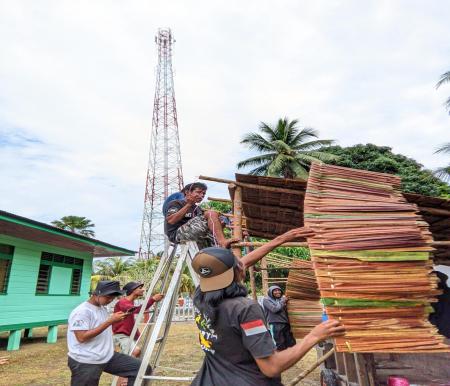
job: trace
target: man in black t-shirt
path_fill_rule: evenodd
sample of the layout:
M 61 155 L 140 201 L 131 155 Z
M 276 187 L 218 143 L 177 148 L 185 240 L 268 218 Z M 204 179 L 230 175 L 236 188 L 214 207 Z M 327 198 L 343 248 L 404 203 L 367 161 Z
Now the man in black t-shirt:
M 200 248 L 216 245 L 227 248 L 236 240 L 232 239 L 226 239 L 224 235 L 218 212 L 211 210 L 203 211 L 198 204 L 202 201 L 206 193 L 207 187 L 205 184 L 197 182 L 190 185 L 189 190 L 184 192 L 186 198 L 179 200 L 174 200 L 169 203 L 167 207 L 167 212 L 165 220 L 165 232 L 171 242 L 196 241 Z
M 311 231 L 302 228 L 298 228 L 278 237 L 238 260 L 234 256 L 230 250 L 216 247 L 204 248 L 194 258 L 192 264 L 193 268 L 200 278 L 200 285 L 196 288 L 194 299 L 196 310 L 195 320 L 198 328 L 200 346 L 206 355 L 203 364 L 191 386 L 254 386 L 281 386 L 281 372 L 296 364 L 316 343 L 329 337 L 341 335 L 343 330 L 338 321 L 329 320 L 317 326 L 298 344 L 281 352 L 277 351 L 267 327 L 263 312 L 259 304 L 248 298 L 246 287 L 241 283 L 244 277 L 244 269 L 254 264 L 277 246 L 297 238 L 312 235 Z

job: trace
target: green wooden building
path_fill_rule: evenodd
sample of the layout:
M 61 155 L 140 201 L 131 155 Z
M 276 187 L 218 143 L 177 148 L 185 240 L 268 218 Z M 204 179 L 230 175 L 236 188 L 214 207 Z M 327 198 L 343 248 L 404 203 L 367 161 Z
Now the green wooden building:
M 57 228 L 46 224 L 6 212 L 0 210 L 0 332 L 9 331 L 7 350 L 19 349 L 22 332 L 28 337 L 32 337 L 32 328 L 37 327 L 48 326 L 47 343 L 56 343 L 58 325 L 66 324 L 71 310 L 88 298 L 93 257 L 128 256 L 135 255 L 133 251 Z

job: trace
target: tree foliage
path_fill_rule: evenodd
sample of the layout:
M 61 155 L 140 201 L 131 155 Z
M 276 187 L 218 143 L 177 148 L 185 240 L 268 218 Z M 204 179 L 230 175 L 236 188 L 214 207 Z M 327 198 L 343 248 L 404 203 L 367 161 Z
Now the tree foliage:
M 257 166 L 248 173 L 250 174 L 289 178 L 307 178 L 310 165 L 312 161 L 331 161 L 337 157 L 329 153 L 322 147 L 331 145 L 334 141 L 332 140 L 319 140 L 317 131 L 311 128 L 305 128 L 299 129 L 297 119 L 291 121 L 287 118 L 282 119 L 280 118 L 276 124 L 272 126 L 262 121 L 259 127 L 259 132 L 253 132 L 245 135 L 241 143 L 249 147 L 250 149 L 258 151 L 260 154 L 242 161 L 237 164 L 238 169 L 250 166 Z
M 95 260 L 94 265 L 94 274 L 103 276 L 111 278 L 122 274 L 131 268 L 135 263 L 134 259 L 128 259 L 126 260 L 120 257 L 112 257 L 105 259 L 101 259 Z
M 447 73 L 442 74 L 439 80 L 436 85 L 436 89 L 447 83 L 450 83 L 450 71 L 446 72 Z M 447 110 L 449 110 L 448 111 L 450 115 L 450 97 L 445 101 L 444 105 Z
M 59 220 L 55 220 L 50 223 L 53 225 L 61 229 L 70 231 L 88 237 L 95 237 L 95 232 L 91 228 L 95 228 L 95 224 L 89 219 L 85 217 L 75 216 L 71 215 L 69 216 L 64 216 Z
M 448 166 L 437 168 L 434 173 L 438 177 L 444 180 L 445 181 L 449 181 L 450 179 L 450 164 L 446 165 Z M 438 153 L 450 154 L 450 142 L 449 142 L 442 145 L 438 148 L 436 149 L 435 154 Z
M 338 156 L 339 159 L 328 163 L 341 166 L 378 172 L 393 174 L 400 176 L 402 180 L 402 188 L 403 192 L 416 193 L 431 196 L 436 196 L 447 197 L 450 193 L 450 186 L 435 176 L 432 171 L 426 169 L 416 161 L 403 155 L 393 153 L 391 148 L 386 146 L 377 146 L 373 144 L 359 144 L 354 146 L 348 147 L 333 146 L 327 148 L 327 151 Z

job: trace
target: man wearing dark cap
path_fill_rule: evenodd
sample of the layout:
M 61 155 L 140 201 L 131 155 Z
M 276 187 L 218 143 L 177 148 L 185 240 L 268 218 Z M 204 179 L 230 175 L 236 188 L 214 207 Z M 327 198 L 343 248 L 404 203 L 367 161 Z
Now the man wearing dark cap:
M 200 250 L 193 260 L 192 265 L 200 280 L 200 285 L 196 289 L 194 296 L 196 311 L 195 321 L 199 330 L 199 341 L 205 356 L 203 364 L 192 385 L 197 386 L 227 386 L 231 385 L 248 386 L 282 386 L 280 374 L 298 361 L 317 343 L 329 337 L 341 335 L 344 330 L 338 321 L 329 320 L 317 326 L 298 344 L 281 352 L 277 351 L 265 320 L 263 312 L 259 304 L 247 297 L 247 289 L 242 283 L 244 276 L 244 269 L 254 264 L 276 247 L 288 241 L 312 235 L 312 231 L 302 228 L 298 228 L 281 235 L 245 256 L 241 260 L 237 260 L 229 249 L 211 247 Z
M 127 314 L 124 319 L 114 323 L 112 327 L 114 336 L 113 335 L 115 345 L 120 347 L 121 352 L 127 352 L 128 348 L 135 343 L 130 341 L 130 336 L 135 324 L 135 314 L 138 314 L 142 306 L 134 307 L 134 301 L 144 295 L 144 284 L 137 282 L 129 282 L 122 288 L 126 296 L 122 297 L 115 305 L 114 312 L 123 312 Z M 149 300 L 145 308 L 147 311 L 155 302 L 159 302 L 163 298 L 163 294 L 154 294 Z M 132 354 L 132 355 L 136 357 L 140 356 L 140 348 L 136 346 Z M 136 330 L 135 340 L 139 339 L 139 330 Z
M 71 380 L 71 386 L 97 386 L 103 371 L 111 374 L 120 376 L 128 379 L 128 386 L 133 385 L 141 364 L 140 360 L 124 354 L 115 352 L 112 337 L 112 324 L 124 319 L 127 315 L 123 312 L 116 312 L 110 316 L 105 307 L 117 297 L 123 294 L 118 281 L 99 281 L 96 288 L 89 299 L 74 309 L 69 316 L 67 337 L 68 347 L 68 365 L 72 373 Z M 152 372 L 150 366 L 146 373 Z

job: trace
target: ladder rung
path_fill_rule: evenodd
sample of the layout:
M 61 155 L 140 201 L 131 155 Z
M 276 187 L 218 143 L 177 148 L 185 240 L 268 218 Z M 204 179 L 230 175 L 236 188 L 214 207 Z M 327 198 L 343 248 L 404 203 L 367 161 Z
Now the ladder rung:
M 193 377 L 180 377 L 162 376 L 154 376 L 150 375 L 148 376 L 143 376 L 143 379 L 161 380 L 172 381 L 184 381 L 189 382 L 193 380 L 195 378 Z

